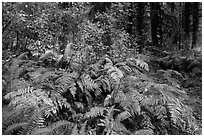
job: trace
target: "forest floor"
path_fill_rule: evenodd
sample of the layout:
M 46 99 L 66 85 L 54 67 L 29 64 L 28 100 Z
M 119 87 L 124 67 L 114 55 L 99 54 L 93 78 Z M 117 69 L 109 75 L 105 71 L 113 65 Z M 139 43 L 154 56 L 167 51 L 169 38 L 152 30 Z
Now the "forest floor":
M 142 74 L 141 73 L 141 77 L 139 77 L 139 71 L 134 71 L 134 68 L 131 75 L 132 76 L 134 76 L 138 74 L 138 76 L 141 81 L 142 82 L 134 81 L 134 79 L 129 80 L 134 83 L 140 85 L 137 83 L 144 83 L 144 85 L 141 84 L 141 88 L 137 88 L 143 90 L 137 90 L 140 91 L 145 91 L 147 88 L 144 81 L 148 81 L 147 83 L 154 83 L 154 85 L 166 85 L 170 88 L 159 88 L 158 87 L 159 95 L 163 96 L 163 95 L 171 101 L 175 98 L 183 103 L 179 103 L 179 107 L 175 109 L 180 114 L 181 114 L 182 119 L 184 117 L 190 117 L 194 116 L 193 120 L 195 120 L 191 123 L 196 123 L 195 130 L 193 130 L 192 134 L 195 134 L 202 135 L 202 72 L 200 66 L 195 66 L 193 67 L 198 69 L 187 73 L 186 69 L 184 70 L 180 70 L 182 69 L 177 70 L 174 68 L 162 68 L 161 64 L 159 64 L 158 60 L 162 58 L 165 58 L 169 56 L 175 57 L 173 59 L 179 58 L 180 60 L 181 54 L 175 55 L 178 53 L 172 53 L 168 52 L 168 54 L 164 55 L 159 54 L 155 51 L 148 51 L 144 54 L 138 54 L 137 57 L 142 59 L 147 64 L 148 64 L 148 69 L 146 70 L 141 70 Z M 61 77 L 59 71 L 55 74 L 56 67 L 54 67 L 52 71 L 48 71 L 42 74 L 41 73 L 31 72 L 29 76 L 37 81 L 43 79 L 48 79 L 48 76 L 52 76 L 57 78 L 60 77 L 61 82 L 57 81 L 57 79 L 55 83 L 61 83 L 66 82 L 66 78 L 69 79 L 71 78 L 70 74 L 74 74 L 76 73 L 61 73 L 63 74 Z M 86 108 L 90 107 L 93 110 L 92 108 L 103 108 L 102 110 L 106 109 L 107 106 L 104 107 L 104 102 L 108 100 L 105 94 L 103 99 L 103 94 L 100 94 L 100 97 L 94 99 L 96 100 L 92 102 L 91 101 L 86 104 L 90 105 Z M 74 99 L 70 98 L 73 96 L 70 94 L 68 94 L 64 97 L 68 100 L 67 103 L 71 102 L 72 101 L 79 104 L 80 103 L 83 107 L 81 108 L 85 108 L 83 104 L 86 101 L 80 100 L 82 97 L 80 92 L 75 92 L 74 94 Z M 72 108 L 76 107 L 76 111 L 80 117 L 84 115 L 88 114 L 93 111 L 88 111 L 85 109 L 80 109 L 75 106 Z M 202 63 L 199 61 L 202 60 L 202 55 L 200 51 L 197 53 L 195 53 L 194 59 L 197 60 L 199 59 L 198 63 Z M 11 79 L 8 74 L 9 73 L 3 73 L 3 76 L 9 76 L 3 78 L 7 80 Z M 172 94 L 174 96 L 175 96 L 172 100 L 171 95 L 167 93 L 173 91 L 168 89 L 173 89 L 173 90 L 175 94 Z M 9 100 L 3 100 L 3 106 L 5 103 L 5 109 L 7 106 L 8 103 L 9 105 Z M 181 108 L 186 105 L 191 107 L 189 109 L 189 107 L 183 111 L 179 108 Z M 150 92 L 153 93 L 154 89 L 155 88 L 149 89 L 153 86 L 150 84 L 150 86 L 148 87 Z M 10 90 L 3 90 L 3 95 L 7 95 L 8 96 L 9 95 L 5 93 Z M 185 54 L 185 61 L 186 61 L 190 54 L 186 53 L 188 54 Z M 54 78 L 52 78 L 49 82 L 48 84 L 52 83 L 53 85 Z M 86 79 L 81 79 L 88 82 L 90 78 L 93 81 L 90 77 Z M 135 131 L 131 130 L 126 134 L 130 134 Z M 136 132 L 134 133 L 139 135 L 144 133 Z M 186 125 L 192 121 L 188 119 L 186 120 L 188 120 Z M 156 100 L 158 96 L 154 96 L 149 98 L 156 98 Z M 89 124 L 93 126 L 92 120 L 91 120 Z M 132 129 L 129 127 L 135 127 L 127 125 L 127 128 Z M 178 134 L 179 132 L 174 133 L 168 132 L 171 134 Z M 186 113 L 188 114 L 184 115 L 187 111 L 191 113 L 192 114 Z M 46 70 L 46 67 L 40 66 L 45 70 Z M 130 94 L 124 94 L 125 97 L 129 95 Z M 96 133 L 102 134 L 98 130 Z M 126 82 L 130 84 L 130 88 L 133 84 Z M 9 81 L 8 83 L 3 85 L 9 85 Z M 41 82 L 38 82 L 39 86 L 40 86 Z M 77 114 L 73 113 L 73 117 Z M 41 74 L 43 78 L 38 77 L 40 76 Z M 58 85 L 54 85 L 55 87 L 60 86 Z M 165 91 L 160 93 L 160 90 Z M 163 51 L 157 50 L 161 53 Z M 66 75 L 64 76 L 64 74 L 69 74 L 68 76 Z M 150 100 L 149 102 L 155 102 L 151 100 Z M 127 100 L 127 104 L 132 104 L 128 102 Z M 36 69 L 35 66 L 34 68 L 30 68 L 32 69 Z M 73 80 L 77 79 L 78 78 L 73 78 Z M 109 61 L 107 58 L 105 61 Z M 132 100 L 129 97 L 128 100 Z M 64 116 L 63 112 L 61 116 Z M 94 119 L 94 123 L 98 123 L 95 121 Z M 154 134 L 158 134 L 156 131 Z M 193 58 L 191 61 L 194 62 Z M 30 94 L 30 92 L 28 89 L 29 93 L 27 94 Z M 158 92 L 155 92 L 156 95 Z M 14 118 L 15 119 L 14 117 L 10 118 L 10 119 Z M 22 66 L 18 68 L 22 68 Z M 5 88 L 3 89 L 7 89 L 9 88 Z M 77 96 L 76 98 L 75 96 L 76 94 Z M 153 112 L 157 112 L 155 111 L 153 110 Z M 78 122 L 78 118 L 76 121 Z M 181 94 L 177 93 L 180 92 Z M 21 98 L 20 103 L 22 100 Z M 3 115 L 7 116 L 6 114 Z M 183 125 L 179 126 L 182 127 Z M 177 61 L 176 63 L 178 63 L 180 65 Z M 124 92 L 126 92 L 125 89 Z M 186 64 L 181 64 L 184 65 Z M 53 87 L 48 87 L 51 88 Z M 192 109 L 193 111 L 190 110 Z M 149 134 L 151 133 L 146 133 Z
M 198 76 L 197 76 L 183 72 L 182 71 L 182 75 L 184 75 L 186 79 L 184 80 L 179 80 L 179 88 L 186 92 L 187 96 L 185 103 L 191 107 L 194 113 L 194 116 L 196 119 L 200 129 L 202 129 L 202 74 Z M 148 63 L 150 70 L 151 70 L 147 77 L 149 77 L 158 83 L 165 84 L 169 84 L 167 80 L 163 79 L 164 78 L 160 76 L 162 75 L 157 75 L 160 73 L 158 73 L 161 69 L 156 61 L 154 61 L 161 57 L 159 57 L 154 55 L 150 55 L 150 57 L 149 57 L 152 61 Z M 198 51 L 196 51 L 198 55 L 198 58 L 202 58 L 202 52 L 199 48 Z M 171 83 L 172 85 L 172 86 L 176 87 L 178 86 Z M 202 131 L 198 131 L 200 132 L 201 135 L 202 133 Z

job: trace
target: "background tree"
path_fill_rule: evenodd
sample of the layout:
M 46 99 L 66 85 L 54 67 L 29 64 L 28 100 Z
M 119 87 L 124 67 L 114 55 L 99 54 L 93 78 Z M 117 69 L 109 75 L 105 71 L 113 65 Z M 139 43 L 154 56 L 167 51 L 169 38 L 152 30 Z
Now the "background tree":
M 150 3 L 150 7 L 151 21 L 151 25 L 152 41 L 152 45 L 155 46 L 161 46 L 162 42 L 162 29 L 161 24 L 162 26 L 162 20 L 160 12 L 161 11 L 161 7 L 160 3 Z
M 191 15 L 192 8 L 191 10 L 192 7 L 190 2 L 186 2 L 184 5 L 183 14 L 183 27 L 185 34 L 185 39 L 187 42 L 188 40 L 190 45 L 190 42 L 191 37 L 189 36 L 191 36 L 190 34 L 191 22 L 191 17 L 190 19 Z
M 192 40 L 192 44 L 191 49 L 193 49 L 195 47 L 197 39 L 197 35 L 199 24 L 199 3 L 198 2 L 194 2 L 192 6 L 192 14 L 193 18 L 192 16 L 193 23 L 193 27 Z

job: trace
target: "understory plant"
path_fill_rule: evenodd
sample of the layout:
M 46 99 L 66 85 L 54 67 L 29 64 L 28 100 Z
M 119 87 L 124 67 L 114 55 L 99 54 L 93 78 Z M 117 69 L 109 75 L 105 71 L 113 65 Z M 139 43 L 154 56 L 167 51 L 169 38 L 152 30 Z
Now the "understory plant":
M 113 62 L 107 54 L 96 62 L 85 66 L 83 62 L 85 58 L 86 54 L 74 55 L 68 65 L 65 69 L 53 67 L 46 67 L 42 65 L 42 61 L 34 61 L 20 57 L 16 58 L 11 65 L 11 91 L 6 94 L 4 98 L 9 101 L 9 104 L 3 108 L 3 134 L 93 134 L 104 134 L 108 135 L 115 134 L 190 134 L 195 134 L 198 129 L 192 110 L 185 102 L 187 98 L 185 91 L 167 84 L 156 83 L 146 75 L 150 69 L 147 63 L 138 57 L 132 58 L 128 58 L 120 62 Z M 47 60 L 42 60 L 45 62 L 59 63 L 56 58 L 52 56 Z

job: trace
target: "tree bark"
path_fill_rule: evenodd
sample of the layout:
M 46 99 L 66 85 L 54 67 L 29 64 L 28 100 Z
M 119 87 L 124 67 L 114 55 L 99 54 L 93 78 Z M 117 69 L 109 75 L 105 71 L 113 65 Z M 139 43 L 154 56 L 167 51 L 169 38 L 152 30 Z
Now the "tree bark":
M 192 39 L 192 44 L 191 49 L 193 49 L 195 47 L 197 39 L 197 34 L 199 23 L 199 3 L 198 2 L 194 2 L 192 6 L 192 10 L 193 20 L 193 26 L 192 30 L 193 28 Z
M 150 3 L 150 8 L 151 22 L 151 27 L 152 41 L 152 45 L 154 46 L 158 46 L 158 36 L 157 38 L 158 32 L 157 32 L 159 21 L 159 17 L 157 9 L 158 9 L 158 3 Z

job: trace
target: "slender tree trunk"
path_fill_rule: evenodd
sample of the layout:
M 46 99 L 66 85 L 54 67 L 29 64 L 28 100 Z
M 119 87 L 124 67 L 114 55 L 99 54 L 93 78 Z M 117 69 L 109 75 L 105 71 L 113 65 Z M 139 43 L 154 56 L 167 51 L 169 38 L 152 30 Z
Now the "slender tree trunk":
M 179 50 L 183 49 L 182 48 L 181 46 L 182 44 L 182 38 L 181 31 L 182 27 L 181 29 L 182 17 L 182 15 L 180 11 L 181 11 L 182 5 L 180 4 L 182 4 L 180 1 L 179 6 L 179 18 L 178 19 L 179 23 L 178 21 L 179 25 L 179 29 L 178 27 L 179 31 Z
M 157 32 L 158 30 L 159 42 L 159 46 L 162 47 L 163 43 L 163 26 L 162 19 L 163 21 L 162 17 L 163 19 L 162 14 L 163 11 L 161 9 L 162 3 L 158 3 L 157 5 L 158 19 L 158 25 L 157 23 L 158 27 L 157 30 L 158 28 Z
M 186 34 L 186 35 L 190 35 L 190 26 L 191 20 L 190 19 L 191 11 L 190 13 L 191 9 L 191 3 L 189 2 L 185 2 L 184 8 L 184 12 L 183 15 L 184 13 L 183 18 L 184 16 L 183 23 L 183 28 Z
M 127 31 L 131 36 L 132 33 L 132 29 L 134 16 L 133 11 L 133 3 L 131 2 L 128 8 L 129 12 L 128 20 Z
M 156 11 L 156 3 L 150 3 L 150 7 L 151 21 L 151 28 L 152 42 L 153 47 L 154 46 L 158 46 L 157 30 L 158 24 L 158 13 Z
M 185 2 L 184 5 L 182 23 L 182 27 L 184 31 L 185 35 L 184 36 L 184 41 L 188 42 L 184 44 L 186 45 L 184 46 L 187 46 L 184 48 L 188 49 L 191 47 L 189 47 L 190 41 L 190 30 L 191 18 L 190 20 L 191 14 L 191 3 L 189 2 Z
M 171 2 L 171 12 L 174 12 L 175 8 L 175 3 L 173 2 Z
M 162 20 L 161 11 L 162 13 L 161 8 L 161 4 L 158 2 L 153 2 L 155 3 L 150 3 L 151 24 L 152 41 L 152 45 L 154 46 L 158 46 L 157 47 L 162 45 L 163 43 L 162 34 L 163 36 L 162 32 L 163 34 L 162 29 Z
M 195 47 L 197 39 L 197 34 L 199 23 L 199 3 L 198 2 L 194 2 L 192 6 L 192 10 L 193 20 L 193 27 L 192 40 L 192 44 L 191 49 L 193 49 Z
M 145 37 L 144 33 L 145 29 L 145 25 L 146 25 L 144 21 L 145 11 L 145 3 L 140 2 L 140 3 L 137 4 L 137 20 L 136 18 L 137 22 L 137 35 L 138 39 L 137 42 L 140 47 L 139 48 L 139 52 L 140 54 L 143 53 L 144 46 L 145 42 Z

